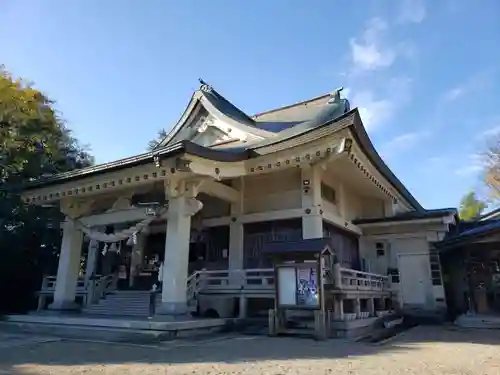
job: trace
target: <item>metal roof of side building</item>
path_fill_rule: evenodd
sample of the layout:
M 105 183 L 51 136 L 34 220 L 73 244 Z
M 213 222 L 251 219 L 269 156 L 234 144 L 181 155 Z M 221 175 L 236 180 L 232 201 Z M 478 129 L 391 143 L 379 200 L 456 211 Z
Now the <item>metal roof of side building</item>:
M 354 225 L 365 224 L 406 221 L 424 219 L 440 218 L 441 217 L 451 215 L 457 215 L 457 210 L 454 208 L 446 208 L 442 209 L 432 209 L 420 211 L 416 211 L 408 212 L 397 214 L 393 216 L 387 217 L 356 219 L 352 221 Z

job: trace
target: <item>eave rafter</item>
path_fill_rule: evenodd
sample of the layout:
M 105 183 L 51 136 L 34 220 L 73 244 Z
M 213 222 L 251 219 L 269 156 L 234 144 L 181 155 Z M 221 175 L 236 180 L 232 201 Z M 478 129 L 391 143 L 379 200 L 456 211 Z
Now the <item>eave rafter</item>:
M 181 178 L 191 175 L 183 164 L 182 159 L 177 157 L 163 160 L 159 163 L 152 162 L 144 165 L 128 168 L 118 171 L 106 173 L 100 175 L 39 188 L 29 189 L 22 193 L 22 198 L 25 203 L 43 205 L 70 198 L 76 198 L 89 197 L 105 193 L 115 193 L 121 190 L 129 188 L 135 188 L 159 181 L 167 180 L 173 178 Z
M 394 188 L 376 169 L 368 160 L 364 154 L 360 149 L 358 145 L 355 144 L 350 152 L 348 160 L 363 174 L 366 179 L 391 200 L 394 204 L 401 203 L 409 210 L 412 208 Z
M 331 137 L 321 142 L 316 142 L 292 148 L 261 156 L 247 161 L 247 168 L 248 174 L 258 174 L 274 172 L 284 169 L 296 167 L 301 167 L 319 164 L 320 165 L 331 162 L 336 159 L 341 157 L 345 157 L 349 154 L 352 144 L 352 139 L 343 137 Z

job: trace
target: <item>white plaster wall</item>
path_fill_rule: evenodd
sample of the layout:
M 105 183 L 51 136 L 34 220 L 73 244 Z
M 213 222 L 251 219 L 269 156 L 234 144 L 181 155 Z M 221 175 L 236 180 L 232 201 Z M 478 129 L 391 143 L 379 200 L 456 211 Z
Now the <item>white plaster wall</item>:
M 398 256 L 410 256 L 414 254 L 419 254 L 419 256 L 415 256 L 415 262 L 423 262 L 424 266 L 423 267 L 416 263 L 414 269 L 412 269 L 413 274 L 411 278 L 406 277 L 406 283 L 423 281 L 423 286 L 425 295 L 424 299 L 425 301 L 422 307 L 429 310 L 435 309 L 436 305 L 436 298 L 441 298 L 442 296 L 439 291 L 435 291 L 435 287 L 432 285 L 432 281 L 430 267 L 429 251 L 430 247 L 425 235 L 421 237 L 392 239 L 391 241 L 391 254 L 390 263 L 393 264 L 398 265 Z M 402 303 L 403 308 L 405 308 L 405 300 L 411 300 L 410 296 L 404 296 L 405 289 L 402 284 L 400 287 L 400 300 Z M 403 283 L 403 278 L 402 274 L 404 271 L 400 269 L 400 279 Z
M 421 258 L 414 260 L 425 263 L 425 267 L 415 267 L 414 281 L 424 280 L 425 302 L 421 307 L 427 310 L 432 310 L 441 309 L 446 307 L 445 294 L 443 285 L 433 285 L 431 275 L 429 254 L 431 245 L 428 240 L 425 232 L 415 232 L 415 237 L 397 238 L 393 236 L 389 236 L 385 239 L 377 238 L 378 239 L 363 237 L 360 240 L 360 255 L 362 259 L 365 259 L 365 263 L 368 267 L 367 271 L 382 274 L 387 274 L 387 268 L 399 268 L 398 257 L 411 254 L 422 254 Z M 377 257 L 376 242 L 384 243 L 385 252 L 384 256 Z M 404 307 L 405 296 L 401 294 L 405 289 L 396 284 L 392 287 L 400 292 L 400 302 L 402 302 Z M 400 269 L 400 281 L 403 281 L 402 271 Z
M 299 169 L 290 169 L 290 170 L 277 173 L 264 174 L 253 176 L 248 176 L 244 178 L 244 203 L 243 205 L 245 214 L 278 210 L 301 208 L 301 177 Z
M 361 210 L 360 214 L 361 214 L 360 218 L 376 218 L 385 216 L 384 207 L 385 209 L 385 204 L 384 200 L 376 198 L 364 197 L 360 198 L 361 204 Z

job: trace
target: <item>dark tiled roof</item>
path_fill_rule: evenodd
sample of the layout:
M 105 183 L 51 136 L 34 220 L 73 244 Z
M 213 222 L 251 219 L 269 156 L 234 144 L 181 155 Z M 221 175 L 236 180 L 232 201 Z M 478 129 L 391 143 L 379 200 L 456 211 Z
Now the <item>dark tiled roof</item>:
M 388 222 L 408 221 L 413 220 L 424 219 L 437 218 L 448 215 L 457 215 L 457 210 L 453 208 L 446 208 L 444 209 L 435 209 L 420 211 L 415 211 L 407 212 L 399 214 L 389 217 L 371 218 L 363 219 L 358 219 L 352 220 L 353 224 L 366 224 Z
M 242 111 L 230 102 L 220 94 L 211 87 L 206 90 L 202 90 L 205 97 L 214 106 L 221 112 L 236 121 L 243 123 L 243 124 L 255 127 L 255 123 L 253 119 L 252 119 Z
M 320 253 L 327 249 L 331 250 L 331 239 L 327 238 L 317 238 L 313 239 L 307 239 L 295 241 L 283 242 L 270 242 L 265 244 L 262 249 L 263 253 L 271 255 L 276 254 L 307 253 Z
M 500 233 L 500 220 L 496 219 L 490 219 L 492 220 L 476 221 L 471 221 L 461 222 L 457 225 L 456 230 L 452 232 L 442 241 L 436 244 L 437 247 L 442 248 L 449 248 L 466 244 L 470 241 Z
M 483 220 L 496 219 L 500 218 L 500 208 L 497 208 L 479 217 L 479 220 Z

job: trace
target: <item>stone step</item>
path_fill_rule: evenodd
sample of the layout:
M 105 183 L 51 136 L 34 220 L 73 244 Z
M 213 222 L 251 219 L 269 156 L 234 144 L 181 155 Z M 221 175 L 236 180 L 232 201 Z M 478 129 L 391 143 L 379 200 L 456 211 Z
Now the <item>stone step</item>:
M 106 298 L 101 300 L 96 304 L 91 305 L 83 309 L 83 312 L 87 314 L 104 315 L 114 315 L 118 314 L 130 316 L 145 317 L 149 316 L 149 310 L 150 296 L 149 292 L 139 291 L 117 291 L 107 296 Z M 195 302 L 194 304 L 189 304 L 189 311 L 193 312 L 197 310 L 197 306 Z M 161 296 L 159 293 L 156 297 L 155 301 L 158 306 L 161 302 Z
M 167 331 L 134 329 L 127 328 L 107 327 L 92 327 L 80 325 L 68 325 L 62 326 L 58 324 L 30 323 L 16 322 L 0 322 L 0 330 L 12 333 L 25 333 L 54 336 L 63 338 L 74 339 L 80 339 L 99 340 L 117 342 L 122 342 L 145 343 L 163 341 L 173 338 L 172 333 Z
M 121 342 L 127 342 L 142 343 L 163 341 L 179 337 L 192 337 L 226 330 L 231 321 L 223 319 L 216 319 L 159 321 L 144 319 L 137 320 L 123 317 L 118 320 L 116 316 L 112 319 L 90 317 L 64 316 L 18 315 L 6 316 L 7 321 L 0 321 L 0 331 L 11 333 L 25 333 L 71 339 L 82 339 Z

